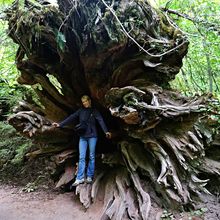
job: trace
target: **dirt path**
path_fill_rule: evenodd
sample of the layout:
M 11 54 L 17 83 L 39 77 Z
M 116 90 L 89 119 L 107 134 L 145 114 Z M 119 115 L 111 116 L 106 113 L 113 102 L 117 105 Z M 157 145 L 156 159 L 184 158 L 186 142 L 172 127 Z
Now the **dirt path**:
M 101 213 L 101 209 L 103 205 L 103 201 L 99 200 L 94 204 L 92 204 L 88 210 L 85 210 L 79 201 L 77 196 L 74 195 L 74 192 L 70 192 L 62 193 L 57 191 L 53 191 L 41 190 L 30 193 L 22 192 L 21 188 L 4 185 L 0 185 L 0 220 L 99 220 Z M 204 201 L 197 206 L 196 211 L 186 213 L 178 213 L 169 219 L 182 220 L 187 220 L 191 219 L 198 220 L 220 220 L 220 202 L 219 198 L 214 197 L 205 195 L 202 199 Z M 162 214 L 161 209 L 153 208 L 151 211 L 150 220 L 160 219 L 160 215 Z M 202 209 L 206 208 L 208 210 L 201 216 L 195 215 Z
M 76 197 L 73 192 L 70 192 L 62 194 L 55 193 L 42 191 L 41 192 L 23 193 L 20 188 L 14 187 L 4 186 L 0 186 L 0 220 L 94 220 L 98 220 L 101 213 L 100 207 L 97 203 L 93 208 L 86 211 L 84 209 L 81 205 Z

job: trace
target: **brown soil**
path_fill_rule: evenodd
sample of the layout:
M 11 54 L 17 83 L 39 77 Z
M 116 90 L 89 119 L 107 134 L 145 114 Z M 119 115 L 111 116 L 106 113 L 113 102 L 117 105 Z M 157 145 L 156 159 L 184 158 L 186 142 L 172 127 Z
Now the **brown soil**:
M 99 220 L 101 214 L 103 202 L 100 200 L 96 201 L 96 203 L 91 205 L 89 209 L 85 210 L 79 201 L 77 196 L 75 196 L 74 192 L 67 192 L 63 193 L 60 191 L 42 189 L 29 193 L 22 191 L 21 187 L 2 184 L 0 187 L 0 220 L 70 220 Z M 165 215 L 163 210 L 157 207 L 153 207 L 150 214 L 150 220 L 160 220 L 158 219 L 169 220 L 175 219 L 178 220 L 188 220 L 192 219 L 197 220 L 201 219 L 208 220 L 220 220 L 220 202 L 218 197 L 204 195 L 202 196 L 203 202 L 196 206 L 197 214 L 195 210 L 191 212 L 174 213 L 167 211 Z M 205 207 L 207 211 L 205 211 L 202 215 L 200 209 Z M 162 213 L 164 217 L 161 218 Z
M 101 213 L 101 202 L 97 201 L 97 203 L 92 205 L 90 209 L 86 210 L 82 207 L 77 198 L 74 194 L 74 192 L 60 193 L 62 192 L 54 191 L 42 190 L 29 193 L 22 192 L 22 188 L 2 185 L 0 187 L 0 220 L 70 220 L 74 219 L 79 220 L 98 220 Z

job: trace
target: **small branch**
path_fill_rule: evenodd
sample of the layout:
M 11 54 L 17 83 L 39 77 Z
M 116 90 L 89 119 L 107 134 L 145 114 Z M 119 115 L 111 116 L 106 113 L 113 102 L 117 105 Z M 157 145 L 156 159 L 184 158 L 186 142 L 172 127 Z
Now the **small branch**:
M 164 8 L 160 8 L 161 10 L 169 13 L 172 14 L 178 15 L 180 17 L 186 18 L 186 19 L 194 22 L 196 19 L 194 19 L 188 15 L 184 13 L 179 12 L 175 10 Z
M 60 31 L 62 27 L 65 23 L 70 17 L 71 16 L 73 11 L 74 11 L 75 8 L 76 10 L 76 5 L 73 5 L 73 6 L 70 10 L 68 14 L 65 18 L 61 25 L 60 26 L 58 30 L 60 33 Z
M 201 19 L 201 20 L 194 18 L 190 17 L 188 14 L 182 13 L 178 11 L 171 9 L 164 8 L 160 8 L 161 10 L 169 13 L 170 14 L 174 14 L 178 16 L 186 19 L 193 22 L 194 23 L 203 24 L 203 25 L 208 27 L 209 28 L 210 28 L 215 31 L 220 32 L 220 27 L 215 24 L 208 22 L 205 20 Z

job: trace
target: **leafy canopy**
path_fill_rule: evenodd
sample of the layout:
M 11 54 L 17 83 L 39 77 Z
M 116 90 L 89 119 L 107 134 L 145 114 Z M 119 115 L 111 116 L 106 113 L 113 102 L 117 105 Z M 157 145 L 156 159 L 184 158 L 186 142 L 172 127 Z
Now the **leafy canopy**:
M 183 61 L 183 68 L 172 83 L 172 86 L 183 91 L 187 94 L 202 93 L 210 92 L 220 98 L 220 67 L 219 63 L 220 57 L 220 51 L 219 47 L 220 43 L 220 26 L 219 22 L 220 18 L 220 5 L 219 0 L 174 0 L 168 1 L 160 0 L 159 3 L 162 8 L 171 9 L 177 13 L 173 13 L 167 10 L 167 14 L 172 18 L 182 31 L 186 33 L 190 42 L 188 54 Z

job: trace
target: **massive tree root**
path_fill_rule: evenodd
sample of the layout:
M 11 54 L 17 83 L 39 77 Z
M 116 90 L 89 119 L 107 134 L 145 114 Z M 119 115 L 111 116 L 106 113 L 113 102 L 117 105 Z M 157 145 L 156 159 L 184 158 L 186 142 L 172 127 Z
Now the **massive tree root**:
M 76 191 L 83 205 L 87 208 L 95 201 L 98 193 L 103 190 L 103 211 L 101 219 L 148 219 L 152 200 L 161 206 L 174 207 L 186 206 L 192 204 L 196 195 L 202 191 L 209 193 L 205 187 L 209 179 L 200 179 L 200 173 L 219 175 L 220 171 L 218 162 L 206 157 L 206 147 L 211 144 L 200 124 L 200 117 L 206 115 L 208 96 L 201 97 L 187 98 L 169 88 L 169 81 L 175 77 L 182 65 L 182 59 L 187 52 L 188 42 L 186 38 L 165 15 L 145 1 L 106 1 L 102 0 L 80 1 L 58 1 L 58 5 L 42 4 L 37 1 L 25 2 L 16 1 L 6 12 L 6 17 L 9 22 L 9 35 L 19 47 L 16 57 L 16 64 L 21 73 L 18 82 L 22 84 L 32 85 L 39 97 L 42 106 L 23 104 L 18 112 L 9 118 L 9 123 L 24 135 L 43 145 L 38 151 L 31 152 L 26 156 L 33 157 L 45 154 L 53 155 L 53 159 L 58 169 L 63 168 L 63 173 L 57 183 L 57 188 L 73 180 L 77 167 L 77 138 L 71 129 L 52 129 L 51 122 L 60 120 L 79 107 L 81 94 L 90 94 L 94 104 L 100 110 L 113 134 L 113 140 L 107 143 L 106 139 L 101 136 L 98 144 L 96 177 L 94 183 L 77 186 Z

